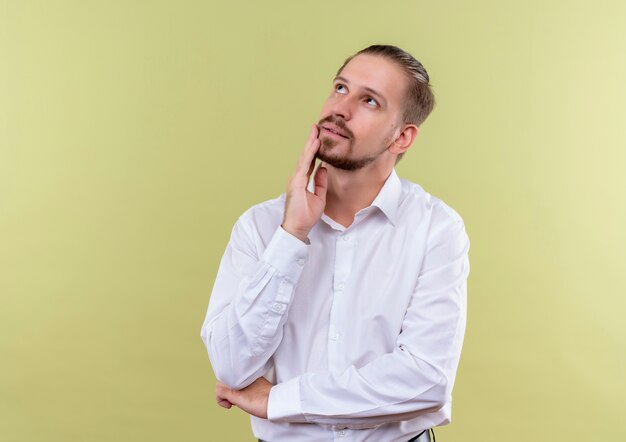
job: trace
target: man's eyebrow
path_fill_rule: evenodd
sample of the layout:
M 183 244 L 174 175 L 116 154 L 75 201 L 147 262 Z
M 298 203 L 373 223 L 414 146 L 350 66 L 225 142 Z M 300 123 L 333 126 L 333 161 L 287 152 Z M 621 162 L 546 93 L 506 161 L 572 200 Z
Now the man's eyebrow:
M 362 88 L 371 94 L 371 95 L 375 95 L 377 97 L 386 104 L 386 100 L 385 98 L 382 94 L 371 88 L 366 86 Z M 349 84 L 349 80 L 344 77 L 340 76 L 336 76 L 334 80 L 332 81 L 340 81 L 344 83 Z

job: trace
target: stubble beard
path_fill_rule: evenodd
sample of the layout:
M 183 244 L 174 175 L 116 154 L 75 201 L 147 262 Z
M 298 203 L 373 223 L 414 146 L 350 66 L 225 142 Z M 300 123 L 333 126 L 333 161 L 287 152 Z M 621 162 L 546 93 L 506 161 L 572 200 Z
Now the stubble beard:
M 353 150 L 353 138 L 342 141 L 323 136 L 324 137 L 320 137 L 320 147 L 316 155 L 316 157 L 325 163 L 338 169 L 349 171 L 354 171 L 362 168 L 376 160 L 386 149 L 375 155 L 362 158 L 349 158 Z M 337 155 L 332 153 L 332 151 L 340 142 L 348 143 L 347 153 L 344 155 Z

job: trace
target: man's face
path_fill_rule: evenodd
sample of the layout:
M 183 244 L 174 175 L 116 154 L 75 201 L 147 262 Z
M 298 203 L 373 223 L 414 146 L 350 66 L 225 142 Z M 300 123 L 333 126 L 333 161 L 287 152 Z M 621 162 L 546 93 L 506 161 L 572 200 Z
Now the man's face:
M 352 59 L 333 81 L 333 88 L 322 109 L 318 126 L 320 130 L 319 138 L 321 142 L 317 157 L 331 166 L 346 170 L 357 170 L 381 158 L 392 155 L 387 149 L 402 128 L 401 116 L 403 108 L 403 95 L 408 81 L 400 67 L 385 58 L 368 54 L 360 54 Z

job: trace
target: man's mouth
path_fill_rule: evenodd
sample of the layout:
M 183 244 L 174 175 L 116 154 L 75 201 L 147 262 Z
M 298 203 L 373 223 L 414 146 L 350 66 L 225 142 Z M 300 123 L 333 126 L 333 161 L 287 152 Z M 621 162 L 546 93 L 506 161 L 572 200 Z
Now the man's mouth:
M 340 130 L 330 126 L 325 126 L 327 125 L 321 127 L 326 132 L 335 136 L 341 137 L 346 139 L 350 138 L 347 136 L 342 132 Z

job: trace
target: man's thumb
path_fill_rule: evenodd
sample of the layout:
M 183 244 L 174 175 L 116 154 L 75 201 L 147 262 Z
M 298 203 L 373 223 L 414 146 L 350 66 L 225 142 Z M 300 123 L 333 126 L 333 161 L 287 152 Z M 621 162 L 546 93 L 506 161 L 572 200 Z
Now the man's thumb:
M 327 189 L 327 183 L 328 179 L 327 172 L 328 172 L 326 168 L 321 165 L 316 172 L 314 177 L 315 187 L 314 193 L 323 200 L 325 201 Z

